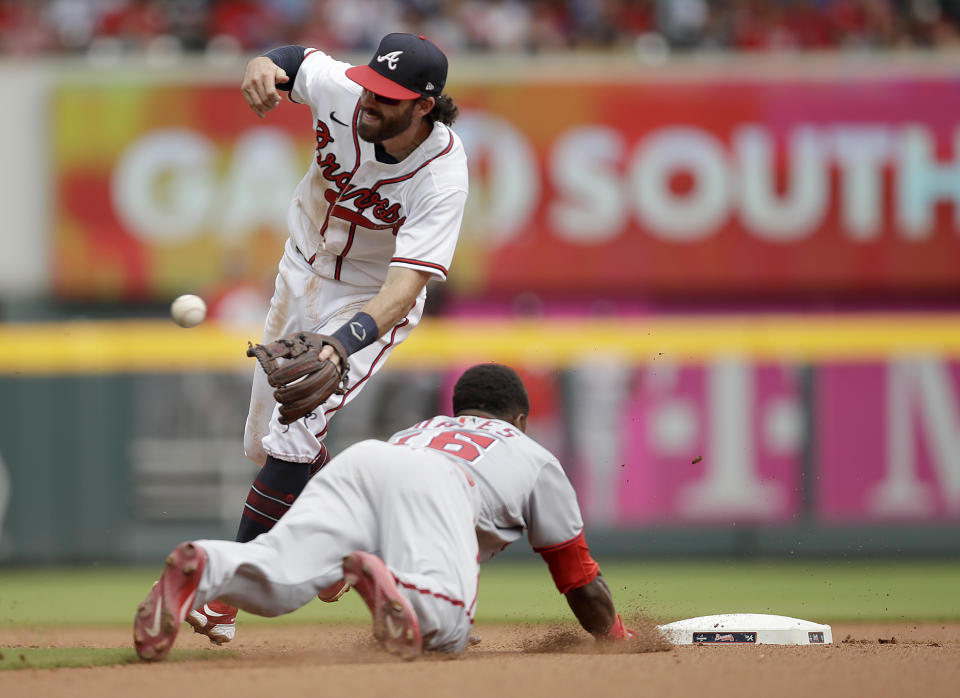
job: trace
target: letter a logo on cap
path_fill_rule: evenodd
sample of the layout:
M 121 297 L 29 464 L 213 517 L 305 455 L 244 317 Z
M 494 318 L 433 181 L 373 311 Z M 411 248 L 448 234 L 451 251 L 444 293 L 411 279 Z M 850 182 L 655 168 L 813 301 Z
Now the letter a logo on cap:
M 387 61 L 387 67 L 391 70 L 395 70 L 400 56 L 404 52 L 399 50 L 397 51 L 393 51 L 377 57 L 377 61 L 381 63 Z

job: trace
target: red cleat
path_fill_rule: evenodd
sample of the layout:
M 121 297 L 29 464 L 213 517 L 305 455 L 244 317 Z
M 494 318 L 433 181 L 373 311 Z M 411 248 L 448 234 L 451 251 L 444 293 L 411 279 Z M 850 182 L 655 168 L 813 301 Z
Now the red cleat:
M 317 595 L 320 600 L 329 603 L 336 602 L 346 593 L 350 590 L 350 586 L 343 579 L 327 587 L 320 590 Z
M 185 619 L 193 628 L 196 633 L 206 635 L 213 644 L 222 645 L 234 639 L 236 632 L 236 619 L 239 609 L 217 599 L 206 604 L 202 608 L 191 610 Z
M 163 659 L 172 647 L 181 623 L 192 607 L 206 561 L 206 556 L 203 550 L 188 542 L 179 544 L 167 557 L 164 571 L 143 602 L 139 605 L 134 622 L 134 645 L 139 658 L 148 661 L 158 661 Z
M 422 652 L 422 639 L 417 619 L 408 601 L 402 596 L 391 573 L 381 559 L 369 553 L 356 551 L 343 558 L 344 582 L 357 590 L 370 610 L 373 617 L 373 634 L 389 653 L 398 654 L 403 659 L 412 660 Z

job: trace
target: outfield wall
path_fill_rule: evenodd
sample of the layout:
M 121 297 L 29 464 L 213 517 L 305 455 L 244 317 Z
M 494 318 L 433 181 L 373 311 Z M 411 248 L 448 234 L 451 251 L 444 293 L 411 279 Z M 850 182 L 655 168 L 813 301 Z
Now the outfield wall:
M 388 434 L 443 409 L 459 370 L 476 361 L 499 360 L 519 367 L 531 391 L 531 433 L 560 457 L 576 487 L 593 543 L 604 555 L 700 554 L 887 555 L 957 554 L 960 541 L 960 315 L 909 315 L 869 316 L 717 316 L 623 321 L 427 321 L 395 354 L 388 369 L 332 425 L 329 442 L 334 452 L 359 439 Z M 165 321 L 8 326 L 0 329 L 0 458 L 0 560 L 151 560 L 184 537 L 232 537 L 254 469 L 241 455 L 241 436 L 252 366 L 243 349 L 256 333 L 207 325 L 186 332 Z
M 595 548 L 609 554 L 954 554 L 960 551 L 960 152 L 956 61 L 930 54 L 883 56 L 698 56 L 651 67 L 630 58 L 574 55 L 516 59 L 456 57 L 448 87 L 463 110 L 457 126 L 470 159 L 471 195 L 449 283 L 431 289 L 429 318 L 329 433 L 334 452 L 362 437 L 381 436 L 444 408 L 451 383 L 464 364 L 492 359 L 520 367 L 534 397 L 533 434 L 561 457 L 577 487 Z M 287 103 L 261 122 L 244 106 L 237 88 L 244 61 L 158 65 L 135 59 L 119 64 L 0 60 L 0 75 L 18 91 L 0 113 L 0 211 L 0 332 L 0 561 L 151 560 L 184 537 L 231 537 L 253 470 L 240 453 L 251 366 L 243 354 L 248 339 L 256 339 L 281 249 L 288 198 L 321 136 L 337 124 Z M 213 320 L 187 333 L 155 317 L 181 291 L 206 297 Z M 80 310 L 89 317 L 141 318 L 115 323 L 10 324 L 24 320 L 75 318 Z M 941 314 L 878 312 L 907 307 L 949 309 Z M 676 315 L 678 308 L 710 307 L 715 315 Z M 832 315 L 823 310 L 856 307 L 872 313 Z M 786 307 L 816 310 L 806 315 L 784 313 Z

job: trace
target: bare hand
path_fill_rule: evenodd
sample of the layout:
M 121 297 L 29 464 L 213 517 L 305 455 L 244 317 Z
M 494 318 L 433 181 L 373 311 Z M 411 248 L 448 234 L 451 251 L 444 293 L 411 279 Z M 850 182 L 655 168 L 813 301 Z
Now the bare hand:
M 318 355 L 318 361 L 329 360 L 337 366 L 340 366 L 340 356 L 331 345 L 324 345 Z
M 252 59 L 247 65 L 241 86 L 241 90 L 248 105 L 260 118 L 264 118 L 267 112 L 279 105 L 282 99 L 275 85 L 289 82 L 289 78 L 283 69 L 278 66 L 269 58 L 262 56 Z

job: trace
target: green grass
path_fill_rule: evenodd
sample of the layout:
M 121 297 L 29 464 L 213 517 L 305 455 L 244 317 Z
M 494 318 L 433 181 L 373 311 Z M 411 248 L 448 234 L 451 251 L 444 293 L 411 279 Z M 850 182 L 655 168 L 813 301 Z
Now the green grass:
M 599 561 L 619 609 L 627 614 L 641 610 L 661 621 L 728 612 L 772 613 L 819 621 L 911 621 L 960 619 L 960 561 L 856 561 L 628 562 Z M 0 626 L 101 625 L 131 624 L 135 610 L 161 568 L 87 566 L 62 568 L 0 568 Z M 482 568 L 477 622 L 534 623 L 574 620 L 562 596 L 556 592 L 545 565 L 534 558 L 530 563 L 511 560 L 490 562 Z M 367 623 L 369 616 L 360 598 L 351 592 L 335 605 L 314 601 L 293 614 L 275 619 L 264 619 L 243 613 L 244 623 Z
M 0 647 L 0 670 L 67 668 L 114 665 L 140 662 L 133 649 L 105 648 L 68 648 Z M 192 650 L 184 650 L 172 649 L 165 661 L 181 661 L 200 658 L 217 660 L 237 653 L 227 650 L 215 653 Z
M 781 562 L 653 564 L 638 568 L 639 576 L 623 575 L 635 583 L 628 587 L 618 581 L 619 565 L 606 565 L 604 573 L 618 599 L 637 591 L 645 608 L 659 619 L 676 619 L 721 613 L 744 612 L 777 614 L 823 622 L 840 621 L 891 621 L 960 620 L 960 598 L 956 592 L 960 585 L 960 562 L 902 562 L 858 560 L 850 562 Z

